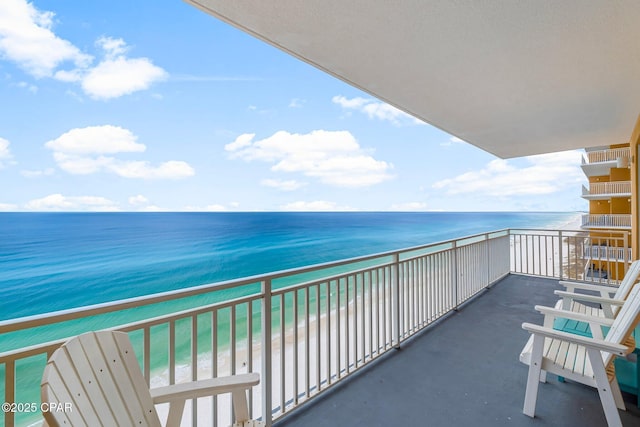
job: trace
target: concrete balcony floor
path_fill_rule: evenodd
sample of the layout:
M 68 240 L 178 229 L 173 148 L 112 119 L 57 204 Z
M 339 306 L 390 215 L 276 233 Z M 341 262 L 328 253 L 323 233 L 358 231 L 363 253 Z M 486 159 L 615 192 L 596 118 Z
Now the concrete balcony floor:
M 596 389 L 572 382 L 559 383 L 555 376 L 549 375 L 548 382 L 540 385 L 535 420 L 525 416 L 522 411 L 528 367 L 518 361 L 520 352 L 529 336 L 520 326 L 524 321 L 542 324 L 542 316 L 533 310 L 535 304 L 552 305 L 556 300 L 552 290 L 559 288 L 555 280 L 510 275 L 461 309 L 402 345 L 400 350 L 391 352 L 360 372 L 277 423 L 277 427 L 302 426 L 476 426 L 607 426 Z M 640 426 L 640 415 L 635 396 L 623 393 L 628 411 L 620 412 L 623 426 Z

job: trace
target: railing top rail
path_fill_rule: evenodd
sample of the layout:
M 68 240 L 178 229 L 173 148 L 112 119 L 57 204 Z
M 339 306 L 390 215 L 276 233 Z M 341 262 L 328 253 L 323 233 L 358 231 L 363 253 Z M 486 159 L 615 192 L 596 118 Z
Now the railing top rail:
M 587 216 L 594 217 L 601 217 L 605 216 L 610 217 L 629 217 L 632 215 L 630 214 L 583 214 L 583 217 L 589 217 Z
M 453 244 L 458 241 L 504 232 L 509 233 L 509 229 L 500 229 L 432 243 L 340 260 L 283 270 L 246 277 L 163 292 L 96 304 L 0 321 L 0 334 L 87 317 L 179 299 L 227 289 L 261 282 L 275 280 L 280 278 L 362 262 L 408 252 L 417 251 L 440 245 Z
M 600 150 L 588 151 L 584 154 L 591 155 L 595 155 L 605 153 L 630 153 L 630 148 L 628 147 L 620 147 L 618 148 L 609 148 Z

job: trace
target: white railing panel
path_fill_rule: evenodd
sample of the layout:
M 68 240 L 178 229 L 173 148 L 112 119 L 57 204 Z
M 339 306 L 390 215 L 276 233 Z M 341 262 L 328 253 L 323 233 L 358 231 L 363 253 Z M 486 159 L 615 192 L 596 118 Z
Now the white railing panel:
M 630 214 L 602 214 L 598 215 L 594 214 L 586 214 L 582 216 L 582 227 L 605 228 L 631 228 L 632 219 Z
M 514 273 L 569 280 L 590 281 L 603 283 L 617 284 L 617 279 L 619 264 L 624 272 L 631 261 L 631 253 L 629 233 L 625 231 L 615 231 L 607 232 L 607 237 L 603 237 L 584 231 L 511 230 L 510 234 L 511 262 L 510 271 Z M 614 270 L 617 274 L 608 274 Z
M 614 182 L 592 183 L 589 185 L 589 189 L 585 194 L 592 195 L 622 194 L 631 194 L 631 181 L 616 181 Z
M 588 163 L 597 163 L 601 162 L 614 161 L 620 158 L 625 158 L 630 159 L 630 149 L 627 147 L 623 148 L 611 149 L 604 150 L 590 151 L 586 153 Z

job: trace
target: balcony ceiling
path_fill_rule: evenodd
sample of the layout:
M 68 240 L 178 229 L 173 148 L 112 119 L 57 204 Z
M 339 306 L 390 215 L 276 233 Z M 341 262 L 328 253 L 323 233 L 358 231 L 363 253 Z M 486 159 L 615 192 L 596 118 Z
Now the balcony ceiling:
M 344 0 L 185 0 L 218 18 L 404 111 L 491 153 L 504 158 L 628 142 L 640 108 L 640 0 L 562 0 L 492 1 L 462 0 L 406 0 L 400 1 Z

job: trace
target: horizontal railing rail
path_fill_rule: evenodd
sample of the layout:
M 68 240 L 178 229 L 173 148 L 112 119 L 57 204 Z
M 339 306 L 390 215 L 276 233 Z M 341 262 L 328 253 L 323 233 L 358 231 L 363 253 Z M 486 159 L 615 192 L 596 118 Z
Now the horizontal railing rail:
M 0 322 L 0 338 L 31 335 L 42 328 L 62 329 L 72 335 L 94 326 L 91 319 L 100 318 L 99 327 L 128 332 L 147 383 L 151 388 L 206 378 L 249 372 L 260 372 L 262 382 L 249 393 L 249 408 L 253 417 L 261 419 L 268 425 L 333 386 L 460 306 L 509 273 L 564 279 L 618 282 L 612 274 L 594 274 L 620 267 L 624 272 L 630 259 L 628 232 L 608 232 L 606 236 L 595 237 L 584 231 L 518 229 L 491 232 L 404 249 L 158 294 Z M 11 403 L 39 402 L 39 381 L 46 361 L 68 336 L 53 336 L 48 329 L 39 342 L 0 352 L 0 400 Z M 227 396 L 196 399 L 187 403 L 183 423 L 223 426 L 232 424 L 232 403 Z M 25 414 L 7 411 L 0 421 L 1 426 L 29 425 L 38 421 L 40 413 Z M 157 306 L 165 307 L 153 316 L 144 311 Z M 143 310 L 144 317 L 137 319 L 135 310 Z M 166 409 L 158 407 L 162 417 Z M 109 314 L 108 322 L 101 317 Z
M 616 182 L 591 183 L 588 189 L 583 186 L 583 196 L 587 196 L 606 195 L 631 195 L 631 181 L 619 181 Z
M 586 214 L 582 216 L 582 227 L 605 228 L 631 228 L 631 214 Z
M 627 146 L 622 148 L 599 150 L 586 152 L 586 163 L 597 163 L 611 161 L 615 161 L 619 158 L 624 158 L 628 159 L 631 157 L 630 150 Z M 584 157 L 583 162 L 584 164 Z
M 132 321 L 119 324 L 100 323 L 101 327 L 129 332 L 146 381 L 152 387 L 245 372 L 260 372 L 261 384 L 250 392 L 250 411 L 255 418 L 261 418 L 267 425 L 327 389 L 475 296 L 484 289 L 509 273 L 510 237 L 508 229 L 409 248 L 185 289 L 0 322 L 0 341 L 9 337 L 17 341 L 45 327 L 43 342 L 25 345 L 0 353 L 0 399 L 12 403 L 39 402 L 39 382 L 46 360 L 67 336 L 49 338 L 58 325 L 72 336 L 96 324 L 93 320 L 108 315 L 111 323 L 121 320 L 131 313 Z M 194 425 L 205 418 L 213 426 L 232 424 L 231 402 L 226 396 L 193 400 L 186 405 L 184 422 Z M 38 421 L 39 415 L 7 411 L 0 422 L 3 426 L 26 425 Z M 161 306 L 170 312 L 135 319 L 136 312 Z
M 600 260 L 627 261 L 631 260 L 632 248 L 616 247 L 611 247 L 604 245 L 600 246 L 597 245 L 593 246 L 584 246 L 584 257 L 589 259 Z
M 557 279 L 604 283 L 615 285 L 621 280 L 631 261 L 630 233 L 626 231 L 608 231 L 604 233 L 598 232 L 563 230 L 510 230 L 511 246 L 511 262 L 510 269 L 511 273 L 523 274 Z

